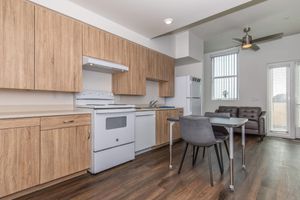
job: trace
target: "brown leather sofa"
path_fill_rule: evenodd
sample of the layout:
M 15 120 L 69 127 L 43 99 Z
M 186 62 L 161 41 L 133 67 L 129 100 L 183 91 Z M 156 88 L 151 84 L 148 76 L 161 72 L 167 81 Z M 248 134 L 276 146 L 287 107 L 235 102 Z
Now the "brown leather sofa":
M 246 118 L 249 120 L 245 125 L 245 130 L 246 134 L 251 134 L 258 135 L 260 136 L 262 140 L 266 134 L 266 112 L 264 111 L 259 107 L 244 107 L 224 106 L 219 106 L 219 107 L 216 111 L 216 112 L 221 113 L 230 113 L 231 117 L 237 117 Z M 233 130 L 239 133 L 241 132 L 241 128 L 237 128 Z

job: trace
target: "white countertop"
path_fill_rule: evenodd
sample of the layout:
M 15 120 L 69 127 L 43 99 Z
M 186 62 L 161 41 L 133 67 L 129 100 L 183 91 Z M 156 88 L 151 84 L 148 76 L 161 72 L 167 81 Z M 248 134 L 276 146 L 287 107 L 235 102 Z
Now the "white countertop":
M 177 107 L 175 108 L 140 108 L 136 109 L 137 112 L 146 111 L 152 111 L 167 110 L 174 110 L 179 109 Z
M 29 112 L 31 111 L 21 112 L 5 112 L 1 113 L 0 111 L 0 119 L 4 119 L 23 118 L 40 117 L 51 116 L 66 115 L 85 114 L 90 114 L 91 112 L 92 111 L 81 109 L 76 109 L 74 110 L 66 110 L 52 111 L 54 110 L 48 111 L 35 111 Z

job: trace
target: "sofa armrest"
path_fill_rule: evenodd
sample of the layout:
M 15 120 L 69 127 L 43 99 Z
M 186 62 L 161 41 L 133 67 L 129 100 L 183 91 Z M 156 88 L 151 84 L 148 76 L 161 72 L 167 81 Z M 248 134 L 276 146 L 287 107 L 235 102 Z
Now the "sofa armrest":
M 266 111 L 262 111 L 262 112 L 259 118 L 259 133 L 262 135 L 266 135 Z

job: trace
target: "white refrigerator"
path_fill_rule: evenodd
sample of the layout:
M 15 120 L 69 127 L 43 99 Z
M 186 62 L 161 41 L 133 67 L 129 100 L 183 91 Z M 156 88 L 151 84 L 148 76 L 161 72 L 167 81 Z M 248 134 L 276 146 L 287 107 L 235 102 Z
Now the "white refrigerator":
M 175 94 L 173 98 L 167 98 L 166 100 L 166 104 L 171 106 L 182 107 L 184 108 L 184 115 L 201 115 L 201 107 L 202 109 L 201 100 L 201 79 L 196 77 L 190 76 L 179 76 L 175 78 Z

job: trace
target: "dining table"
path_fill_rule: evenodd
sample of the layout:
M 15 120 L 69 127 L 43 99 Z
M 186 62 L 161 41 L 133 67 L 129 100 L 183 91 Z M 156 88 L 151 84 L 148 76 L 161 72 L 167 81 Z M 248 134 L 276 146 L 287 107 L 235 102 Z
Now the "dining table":
M 214 126 L 222 126 L 226 128 L 228 130 L 229 134 L 229 156 L 230 162 L 229 160 L 230 170 L 230 182 L 229 189 L 234 192 L 234 128 L 241 127 L 241 133 L 242 137 L 241 141 L 242 149 L 242 168 L 246 170 L 245 153 L 245 125 L 248 120 L 247 118 L 239 118 L 233 117 L 229 118 L 211 117 L 209 118 L 211 123 L 213 127 Z M 172 163 L 172 158 L 173 134 L 173 125 L 180 120 L 179 117 L 171 117 L 167 119 L 169 123 L 169 150 L 170 158 L 169 163 L 169 167 L 171 170 L 173 166 Z M 192 117 L 200 117 L 198 116 L 189 116 Z

